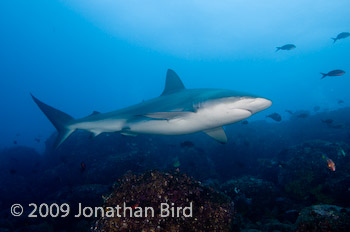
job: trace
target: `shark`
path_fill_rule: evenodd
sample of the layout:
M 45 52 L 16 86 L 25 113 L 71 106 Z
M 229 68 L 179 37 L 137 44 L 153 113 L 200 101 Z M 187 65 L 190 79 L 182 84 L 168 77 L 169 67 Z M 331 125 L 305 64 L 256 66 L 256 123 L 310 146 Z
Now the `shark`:
M 271 106 L 272 102 L 268 99 L 244 93 L 223 89 L 187 89 L 177 74 L 172 70 L 168 68 L 165 84 L 165 88 L 160 96 L 131 106 L 110 112 L 102 113 L 94 111 L 91 115 L 79 119 L 75 119 L 69 115 L 42 102 L 31 94 L 34 101 L 59 132 L 54 145 L 57 149 L 75 130 L 85 130 L 90 132 L 95 136 L 105 132 L 118 132 L 127 136 L 135 136 L 139 134 L 180 135 L 201 132 L 205 133 L 220 143 L 227 143 L 227 137 L 223 127 L 245 119 Z

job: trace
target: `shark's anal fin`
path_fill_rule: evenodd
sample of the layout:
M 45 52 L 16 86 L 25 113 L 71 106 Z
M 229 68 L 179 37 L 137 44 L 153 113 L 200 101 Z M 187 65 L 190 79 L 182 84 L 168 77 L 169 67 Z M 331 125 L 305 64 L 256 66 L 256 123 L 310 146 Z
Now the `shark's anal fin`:
M 213 129 L 202 131 L 205 133 L 209 136 L 211 137 L 217 141 L 223 144 L 227 143 L 227 137 L 223 128 L 222 127 L 218 127 Z
M 163 92 L 161 95 L 161 96 L 173 93 L 177 91 L 179 91 L 185 89 L 185 87 L 178 75 L 172 70 L 170 69 L 168 69 L 166 79 L 165 87 Z
M 103 132 L 99 130 L 90 130 L 91 133 L 92 131 L 93 137 L 95 137 L 101 134 Z
M 151 113 L 144 115 L 146 117 L 155 119 L 159 119 L 168 120 L 176 118 L 189 116 L 189 115 L 194 113 L 192 112 L 186 111 L 183 111 L 179 112 L 159 112 Z

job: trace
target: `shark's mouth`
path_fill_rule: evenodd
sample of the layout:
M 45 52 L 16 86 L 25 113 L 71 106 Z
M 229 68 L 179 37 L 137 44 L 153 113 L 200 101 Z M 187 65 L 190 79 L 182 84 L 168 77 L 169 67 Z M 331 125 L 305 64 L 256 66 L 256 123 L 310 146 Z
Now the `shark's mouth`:
M 243 110 L 248 111 L 252 116 L 253 112 L 253 111 L 249 109 L 240 108 L 242 109 L 239 110 Z
M 255 98 L 255 99 L 244 107 L 239 107 L 243 110 L 249 111 L 252 114 L 254 114 L 263 110 L 271 106 L 272 104 L 273 103 L 269 100 L 264 98 Z

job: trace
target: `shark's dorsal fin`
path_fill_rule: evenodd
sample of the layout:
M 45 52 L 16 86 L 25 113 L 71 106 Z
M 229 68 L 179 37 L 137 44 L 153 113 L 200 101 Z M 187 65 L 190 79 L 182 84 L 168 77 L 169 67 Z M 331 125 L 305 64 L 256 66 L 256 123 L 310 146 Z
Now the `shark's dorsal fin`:
M 205 133 L 209 136 L 216 140 L 217 141 L 223 144 L 226 143 L 227 143 L 227 139 L 224 129 L 222 127 L 218 127 L 213 129 L 202 131 Z
M 178 75 L 172 70 L 170 69 L 168 69 L 166 77 L 166 81 L 164 90 L 161 96 L 176 92 L 177 91 L 185 89 L 185 87 Z

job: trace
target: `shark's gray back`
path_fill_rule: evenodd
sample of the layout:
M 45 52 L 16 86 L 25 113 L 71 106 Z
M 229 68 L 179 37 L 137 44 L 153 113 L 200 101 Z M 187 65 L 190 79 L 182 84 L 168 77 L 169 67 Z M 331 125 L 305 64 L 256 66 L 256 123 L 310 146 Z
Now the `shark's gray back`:
M 87 117 L 81 119 L 76 121 L 93 121 L 102 120 L 108 118 L 120 118 L 129 119 L 133 117 L 137 117 L 145 115 L 150 113 L 161 112 L 168 112 L 195 111 L 194 106 L 201 102 L 220 98 L 237 96 L 238 97 L 247 96 L 251 96 L 244 93 L 229 90 L 217 89 L 183 89 L 170 94 L 162 95 L 156 98 L 125 108 L 113 111 L 108 113 L 96 114 L 91 115 Z

